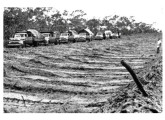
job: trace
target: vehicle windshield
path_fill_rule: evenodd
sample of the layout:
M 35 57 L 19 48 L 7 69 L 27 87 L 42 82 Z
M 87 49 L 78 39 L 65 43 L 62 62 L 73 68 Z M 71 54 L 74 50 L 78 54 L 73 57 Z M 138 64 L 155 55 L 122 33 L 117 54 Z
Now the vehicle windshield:
M 49 37 L 51 35 L 48 33 L 43 33 L 42 35 L 45 37 Z
M 72 33 L 77 35 L 78 33 L 75 31 L 72 32 Z
M 102 35 L 102 33 L 100 32 L 98 33 L 96 34 L 98 35 Z
M 62 33 L 61 36 L 68 36 L 68 33 Z
M 82 36 L 86 36 L 86 33 L 81 33 L 78 35 Z
M 16 38 L 21 37 L 26 37 L 27 35 L 23 33 L 16 33 L 14 37 Z

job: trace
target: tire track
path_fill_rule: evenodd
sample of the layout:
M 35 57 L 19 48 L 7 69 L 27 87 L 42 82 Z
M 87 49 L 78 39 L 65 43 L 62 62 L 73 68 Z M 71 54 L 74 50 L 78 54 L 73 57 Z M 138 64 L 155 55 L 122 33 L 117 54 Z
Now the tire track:
M 89 43 L 78 43 L 66 45 L 52 46 L 32 48 L 21 52 L 16 49 L 14 51 L 6 50 L 5 55 L 5 60 L 4 64 L 7 75 L 4 79 L 4 88 L 6 91 L 11 90 L 13 94 L 15 90 L 30 97 L 30 94 L 34 94 L 34 96 L 40 96 L 44 95 L 44 99 L 42 101 L 42 97 L 39 97 L 40 100 L 35 101 L 31 99 L 25 99 L 26 104 L 40 103 L 45 104 L 59 104 L 61 105 L 67 102 L 71 102 L 86 106 L 87 108 L 92 107 L 97 107 L 101 105 L 113 93 L 118 91 L 121 87 L 125 86 L 132 81 L 132 79 L 128 72 L 120 64 L 121 59 L 125 60 L 137 71 L 144 68 L 143 67 L 145 63 L 152 59 L 148 56 L 153 53 L 152 49 L 155 47 L 148 47 L 146 42 L 142 43 L 136 39 L 132 41 L 125 39 L 126 40 L 119 39 L 117 44 L 115 40 L 107 41 L 109 40 L 101 41 L 93 41 Z M 4 103 L 7 104 L 10 100 L 10 104 L 18 102 L 18 105 L 23 102 L 20 97 L 16 96 L 14 99 L 10 96 L 4 96 Z M 14 61 L 15 57 L 18 61 Z M 16 54 L 12 55 L 13 51 Z M 146 54 L 143 57 L 142 54 Z M 6 94 L 9 92 L 5 92 Z M 52 98 L 48 97 L 52 96 Z

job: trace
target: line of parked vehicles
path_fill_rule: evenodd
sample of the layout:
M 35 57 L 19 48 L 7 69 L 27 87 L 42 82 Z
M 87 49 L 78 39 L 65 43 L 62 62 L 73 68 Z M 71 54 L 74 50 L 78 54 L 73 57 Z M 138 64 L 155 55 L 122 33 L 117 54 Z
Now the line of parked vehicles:
M 9 43 L 8 41 L 7 47 L 20 47 L 33 46 L 37 46 L 41 44 L 45 45 L 54 44 L 68 43 L 83 42 L 95 40 L 111 39 L 120 38 L 121 34 L 122 33 L 113 33 L 109 30 L 103 32 L 99 32 L 95 35 L 88 29 L 84 29 L 79 31 L 78 33 L 74 30 L 69 30 L 63 33 L 57 32 L 59 31 L 49 32 L 38 32 L 37 30 L 33 29 L 27 29 L 29 30 L 20 31 L 16 32 L 12 38 L 10 38 Z

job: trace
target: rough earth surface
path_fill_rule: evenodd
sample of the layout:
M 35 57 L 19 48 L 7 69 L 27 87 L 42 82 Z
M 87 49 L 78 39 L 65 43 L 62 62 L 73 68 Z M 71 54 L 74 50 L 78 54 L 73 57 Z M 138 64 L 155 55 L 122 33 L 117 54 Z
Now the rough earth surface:
M 4 48 L 4 93 L 3 98 L 4 108 L 4 112 L 17 113 L 23 112 L 34 113 L 45 112 L 52 113 L 95 113 L 99 112 L 122 113 L 135 113 L 133 112 L 146 113 L 150 112 L 157 113 L 162 112 L 162 54 L 156 55 L 156 44 L 157 40 L 160 35 L 156 34 L 136 34 L 138 35 L 127 36 L 123 36 L 119 39 L 101 40 L 96 40 L 89 42 L 82 42 L 67 44 L 34 47 L 20 48 Z M 148 97 L 144 97 L 138 89 L 131 76 L 127 70 L 119 63 L 122 59 L 129 65 L 130 65 L 137 75 L 144 88 L 149 95 Z

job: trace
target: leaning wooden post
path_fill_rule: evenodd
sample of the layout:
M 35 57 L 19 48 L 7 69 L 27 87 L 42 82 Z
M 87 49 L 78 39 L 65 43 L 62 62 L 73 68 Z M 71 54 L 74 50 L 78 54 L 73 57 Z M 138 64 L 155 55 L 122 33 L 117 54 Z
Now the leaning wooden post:
M 23 96 L 21 96 L 23 100 L 24 106 L 26 107 L 25 101 Z
M 125 62 L 123 61 L 125 60 L 121 60 L 121 64 L 127 69 L 132 76 L 139 90 L 142 92 L 143 96 L 147 97 L 148 95 L 145 90 L 144 90 L 142 85 L 138 79 L 136 75 L 130 66 Z

